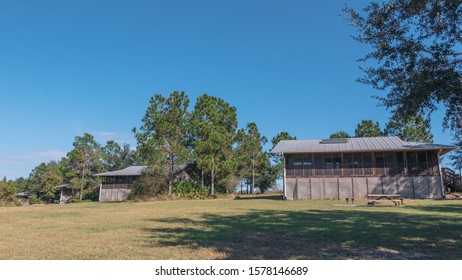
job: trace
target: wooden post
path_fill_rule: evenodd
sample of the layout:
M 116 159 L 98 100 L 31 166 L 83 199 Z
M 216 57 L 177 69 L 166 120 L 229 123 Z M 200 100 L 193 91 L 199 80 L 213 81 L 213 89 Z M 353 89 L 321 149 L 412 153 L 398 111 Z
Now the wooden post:
M 311 154 L 312 162 L 312 168 L 311 175 L 314 176 L 315 176 L 315 167 L 316 169 L 314 158 L 314 154 Z
M 310 200 L 312 200 L 312 187 L 311 183 L 312 185 L 311 180 L 311 176 L 309 179 L 309 184 L 310 196 Z
M 376 176 L 376 170 L 375 155 L 373 151 L 372 154 L 372 175 L 375 176 Z
M 355 197 L 354 186 L 354 181 L 353 177 L 351 177 L 351 181 L 352 191 L 352 199 L 356 198 Z
M 369 194 L 369 190 L 368 181 L 368 177 L 366 177 L 366 190 L 367 194 Z
M 286 188 L 287 190 L 286 185 L 286 161 L 285 154 L 282 154 L 283 160 L 283 187 L 284 199 L 288 198 L 287 197 Z
M 446 197 L 445 192 L 445 187 L 443 181 L 442 171 L 441 164 L 440 155 L 442 151 L 441 149 L 440 149 L 437 154 L 438 162 L 438 168 L 440 180 L 441 186 L 441 190 L 442 198 L 444 198 Z
M 340 188 L 339 177 L 337 177 L 337 188 L 338 200 L 340 200 Z
M 99 201 L 102 201 L 102 196 L 101 198 L 102 192 L 102 181 L 100 184 L 99 197 Z

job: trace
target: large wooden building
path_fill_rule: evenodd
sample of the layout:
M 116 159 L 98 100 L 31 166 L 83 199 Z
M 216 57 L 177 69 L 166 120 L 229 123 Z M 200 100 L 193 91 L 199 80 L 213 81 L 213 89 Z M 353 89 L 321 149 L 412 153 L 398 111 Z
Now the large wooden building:
M 323 199 L 366 198 L 367 194 L 399 194 L 404 197 L 411 198 L 441 198 L 445 196 L 445 190 L 443 185 L 441 171 L 440 156 L 454 149 L 452 146 L 404 141 L 397 137 L 373 137 L 367 138 L 330 139 L 322 140 L 288 140 L 279 142 L 271 152 L 283 154 L 284 164 L 284 197 L 289 200 L 304 199 Z

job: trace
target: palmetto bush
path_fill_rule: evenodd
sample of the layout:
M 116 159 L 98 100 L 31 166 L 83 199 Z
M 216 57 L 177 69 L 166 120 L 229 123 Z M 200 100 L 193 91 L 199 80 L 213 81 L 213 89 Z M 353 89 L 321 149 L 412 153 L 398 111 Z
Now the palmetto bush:
M 179 180 L 175 180 L 173 184 L 173 192 L 176 196 L 181 197 L 193 199 L 203 199 L 207 197 L 210 190 L 206 187 L 202 187 L 200 183 L 193 181 Z

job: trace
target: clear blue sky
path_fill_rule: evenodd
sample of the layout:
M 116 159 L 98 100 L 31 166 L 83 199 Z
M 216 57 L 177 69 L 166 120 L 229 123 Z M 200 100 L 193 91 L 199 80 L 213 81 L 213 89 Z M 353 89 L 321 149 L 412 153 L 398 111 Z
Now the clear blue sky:
M 238 0 L 228 1 L 200 0 L 138 1 L 2 0 L 0 4 L 0 175 L 13 179 L 20 176 L 27 177 L 32 169 L 40 163 L 59 159 L 71 150 L 74 137 L 89 131 L 101 144 L 110 139 L 135 145 L 131 129 L 140 125 L 150 97 L 155 93 L 168 94 L 174 90 L 185 91 L 193 103 L 198 96 L 204 93 L 221 97 L 237 108 L 240 128 L 249 122 L 256 122 L 262 133 L 270 139 L 280 131 L 287 131 L 301 139 L 320 139 L 342 129 L 354 135 L 355 126 L 363 119 L 372 119 L 380 122 L 383 128 L 390 114 L 370 96 L 380 94 L 369 87 L 354 81 L 362 75 L 356 60 L 367 53 L 368 47 L 354 41 L 349 37 L 355 32 L 340 15 L 346 1 L 329 0 L 253 1 Z M 441 132 L 442 111 L 433 115 L 432 127 L 436 143 L 451 144 L 450 134 Z M 369 1 L 350 1 L 353 7 L 364 7 Z

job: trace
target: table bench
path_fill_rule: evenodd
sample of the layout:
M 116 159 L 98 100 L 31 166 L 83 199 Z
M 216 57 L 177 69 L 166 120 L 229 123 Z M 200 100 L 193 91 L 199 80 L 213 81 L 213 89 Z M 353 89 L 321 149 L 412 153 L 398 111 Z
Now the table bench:
M 396 194 L 367 194 L 367 197 L 369 201 L 368 204 L 370 206 L 374 206 L 376 202 L 380 201 L 381 200 L 385 200 L 393 202 L 395 206 L 404 205 L 404 198 L 400 196 L 402 195 Z

